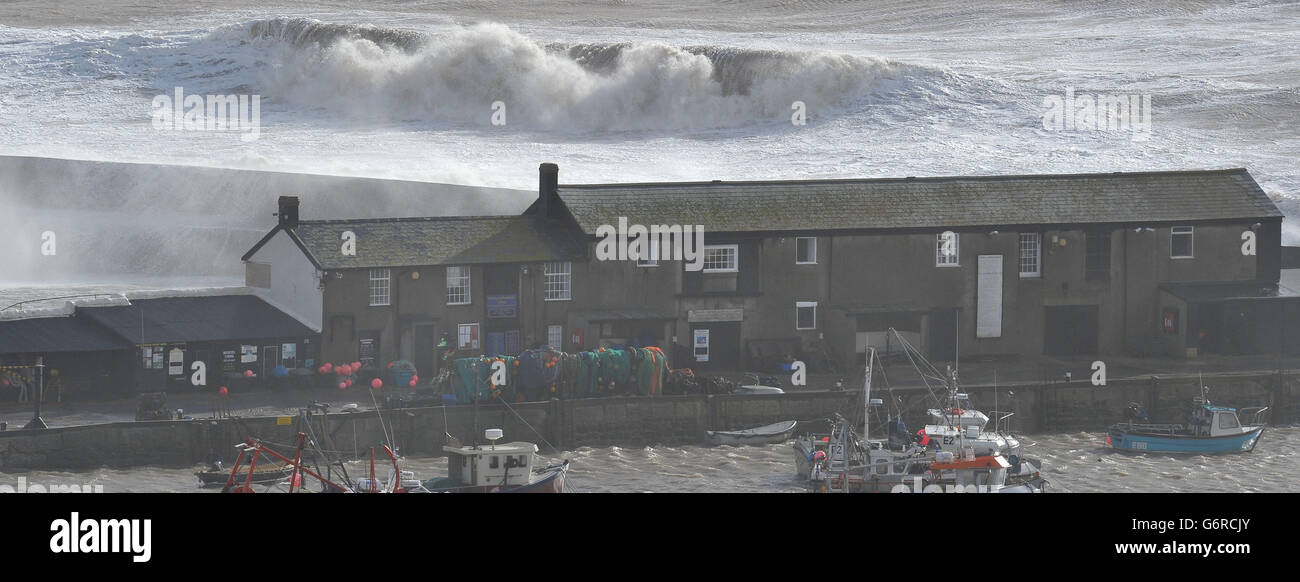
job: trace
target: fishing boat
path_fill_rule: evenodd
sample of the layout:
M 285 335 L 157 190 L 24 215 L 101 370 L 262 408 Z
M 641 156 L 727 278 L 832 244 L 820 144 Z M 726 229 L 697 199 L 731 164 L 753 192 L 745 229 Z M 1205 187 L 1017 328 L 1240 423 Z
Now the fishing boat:
M 443 447 L 448 456 L 448 477 L 426 480 L 422 486 L 432 492 L 482 493 L 489 492 L 520 493 L 561 493 L 565 491 L 565 479 L 569 466 L 568 460 L 541 468 L 533 468 L 538 448 L 534 443 L 522 442 L 496 443 L 503 435 L 502 429 L 487 429 L 484 436 L 492 444 L 463 446 L 455 442 Z
M 841 419 L 832 430 L 832 435 L 796 443 L 796 465 L 800 464 L 800 455 L 807 454 L 809 488 L 815 492 L 914 492 L 951 490 L 987 492 L 1042 492 L 1046 485 L 1037 469 L 1025 463 L 1014 464 L 997 452 L 980 456 L 964 442 L 964 433 L 957 431 L 955 447 L 963 453 L 959 461 L 953 451 L 943 451 L 911 441 L 859 439 L 848 422 Z M 870 399 L 872 371 L 876 351 L 869 347 L 864 386 L 864 434 L 870 434 L 870 408 L 881 405 L 881 399 Z M 1031 478 L 1009 481 L 1013 468 L 1019 471 L 1029 470 Z M 970 426 L 967 431 L 973 434 L 979 432 L 979 426 Z M 826 444 L 824 451 L 816 445 L 819 441 Z
M 1182 453 L 1228 453 L 1253 451 L 1264 429 L 1261 419 L 1269 407 L 1253 407 L 1240 409 L 1240 415 L 1248 418 L 1250 425 L 1243 423 L 1237 409 L 1212 405 L 1206 396 L 1207 389 L 1203 387 L 1201 397 L 1194 398 L 1188 422 L 1184 424 L 1160 424 L 1145 422 L 1149 418 L 1140 404 L 1130 403 L 1126 411 L 1127 421 L 1111 425 L 1106 440 L 1107 446 L 1115 450 L 1133 452 Z
M 749 429 L 733 431 L 706 431 L 708 443 L 712 445 L 731 445 L 735 446 L 772 444 L 784 442 L 790 438 L 797 426 L 797 421 L 790 420 Z
M 1010 420 L 1014 413 L 994 411 L 994 427 L 987 427 L 990 417 L 975 407 L 968 394 L 960 390 L 956 369 L 951 367 L 944 373 L 940 372 L 917 348 L 895 330 L 891 329 L 903 351 L 939 406 L 927 410 L 927 423 L 917 434 L 921 444 L 939 451 L 951 451 L 964 456 L 967 448 L 973 449 L 974 454 L 981 457 L 995 455 L 1001 456 L 1009 463 L 1008 482 L 1027 485 L 1034 489 L 1042 489 L 1047 483 L 1041 476 L 1041 461 L 1023 457 L 1020 440 L 1010 430 Z M 944 399 L 939 399 L 931 385 L 931 381 L 940 384 L 945 392 Z M 994 372 L 994 388 L 995 404 L 998 391 Z

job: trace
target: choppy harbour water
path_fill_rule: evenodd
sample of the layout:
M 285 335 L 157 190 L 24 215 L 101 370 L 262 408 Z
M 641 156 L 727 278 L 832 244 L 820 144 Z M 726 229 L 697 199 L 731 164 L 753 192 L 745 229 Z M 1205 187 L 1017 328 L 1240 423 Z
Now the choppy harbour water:
M 1268 428 L 1253 453 L 1208 456 L 1140 455 L 1111 452 L 1104 447 L 1104 432 L 1087 432 L 1022 436 L 1027 456 L 1042 459 L 1051 492 L 1222 492 L 1300 492 L 1300 464 L 1296 463 L 1300 440 L 1300 427 Z M 585 447 L 542 456 L 544 461 L 556 462 L 567 458 L 573 462 L 567 481 L 572 491 L 585 493 L 675 492 L 682 493 L 791 493 L 805 491 L 802 483 L 794 477 L 792 446 L 790 442 L 759 447 Z M 144 467 L 132 469 L 101 469 L 89 471 L 43 471 L 0 473 L 0 488 L 18 486 L 20 477 L 31 485 L 102 485 L 104 492 L 216 492 L 198 487 L 191 468 Z M 414 471 L 422 479 L 446 475 L 446 460 L 440 457 L 411 457 L 403 460 L 402 469 Z M 354 478 L 366 470 L 362 462 L 353 462 L 347 467 Z

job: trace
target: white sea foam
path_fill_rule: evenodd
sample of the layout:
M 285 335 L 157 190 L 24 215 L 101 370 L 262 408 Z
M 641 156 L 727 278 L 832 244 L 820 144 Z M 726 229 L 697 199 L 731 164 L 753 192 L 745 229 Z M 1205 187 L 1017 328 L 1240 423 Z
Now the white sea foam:
M 538 161 L 558 162 L 563 182 L 585 182 L 1073 172 L 1246 167 L 1288 216 L 1283 242 L 1300 245 L 1300 172 L 1294 165 L 1300 122 L 1300 6 L 1284 2 L 1023 3 L 992 12 L 940 2 L 792 3 L 741 0 L 719 4 L 540 1 L 525 11 L 505 2 L 371 2 L 365 11 L 332 7 L 303 16 L 264 9 L 256 1 L 231 0 L 223 12 L 200 15 L 184 6 L 142 8 L 122 3 L 86 3 L 75 9 L 0 7 L 0 79 L 0 154 L 283 170 L 533 189 Z M 42 216 L 113 209 L 106 197 L 129 209 L 128 218 L 90 237 L 112 253 L 99 263 L 124 276 L 160 263 L 160 274 L 178 275 L 186 252 L 204 250 L 197 274 L 238 263 L 239 242 L 215 241 L 209 227 L 255 231 L 268 225 L 269 198 L 239 196 L 242 186 L 158 191 L 144 173 L 88 177 L 94 188 L 59 183 L 60 191 L 27 192 L 20 202 L 42 199 Z M 158 132 L 149 128 L 149 99 L 178 85 L 199 94 L 262 94 L 262 138 L 250 145 L 221 132 Z M 1071 86 L 1080 93 L 1152 95 L 1152 138 L 1135 144 L 1126 135 L 1042 130 L 1041 103 Z M 329 218 L 371 209 L 368 201 L 334 197 L 303 209 Z M 142 206 L 168 216 L 133 235 L 125 232 Z M 808 103 L 808 125 L 788 123 L 794 99 Z M 491 102 L 506 103 L 506 126 L 490 125 Z M 516 212 L 515 204 L 491 200 L 478 212 Z M 0 176 L 0 204 L 11 204 L 15 194 Z M 29 236 L 4 248 L 31 254 Z M 9 279 L 40 279 L 28 264 Z

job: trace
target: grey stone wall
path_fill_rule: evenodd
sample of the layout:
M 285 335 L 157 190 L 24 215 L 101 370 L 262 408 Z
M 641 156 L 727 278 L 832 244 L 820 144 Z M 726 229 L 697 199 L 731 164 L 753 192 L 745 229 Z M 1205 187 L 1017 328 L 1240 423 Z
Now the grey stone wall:
M 266 417 L 214 420 L 125 422 L 29 431 L 0 431 L 0 471 L 31 469 L 86 469 L 98 467 L 187 466 L 221 458 L 230 463 L 237 455 L 234 445 L 250 437 L 261 439 L 283 454 L 291 456 L 298 431 L 313 433 L 322 449 L 348 457 L 367 457 L 370 446 L 395 443 L 403 454 L 439 455 L 449 433 L 467 444 L 485 428 L 502 428 L 507 441 L 533 441 L 543 449 L 571 449 L 583 446 L 642 446 L 654 444 L 691 444 L 703 442 L 705 431 L 742 429 L 785 420 L 816 421 L 838 412 L 853 417 L 861 410 L 861 392 L 808 391 L 781 395 L 636 397 L 569 400 L 479 407 L 476 420 L 473 406 L 385 411 L 382 417 L 373 411 L 312 416 L 310 432 L 298 417 Z M 1142 403 L 1155 421 L 1182 421 L 1199 390 L 1196 376 L 1111 380 L 1106 387 L 1094 387 L 1087 381 L 998 387 L 996 409 L 1013 413 L 1012 430 L 1019 433 L 1101 431 L 1120 419 L 1127 402 Z M 1271 406 L 1270 424 L 1291 424 L 1300 416 L 1300 374 L 1254 373 L 1204 377 L 1214 404 L 1233 407 Z M 894 390 L 892 396 L 901 400 L 906 420 L 914 431 L 922 421 L 929 394 L 923 390 Z M 965 388 L 980 409 L 991 414 L 995 407 L 993 387 L 973 386 Z M 879 391 L 872 396 L 890 398 L 890 392 Z

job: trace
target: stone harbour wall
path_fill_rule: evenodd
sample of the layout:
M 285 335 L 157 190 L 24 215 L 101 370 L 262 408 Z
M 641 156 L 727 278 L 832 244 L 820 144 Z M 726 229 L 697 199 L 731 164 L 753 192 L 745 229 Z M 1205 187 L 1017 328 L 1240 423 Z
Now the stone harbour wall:
M 813 428 L 826 426 L 818 421 L 837 413 L 860 418 L 861 391 L 794 391 L 781 395 L 739 395 L 644 397 L 621 397 L 479 406 L 461 406 L 309 415 L 310 429 L 299 416 L 128 422 L 53 428 L 37 431 L 13 430 L 0 432 L 0 471 L 152 466 L 186 466 L 235 457 L 234 445 L 250 437 L 260 439 L 285 455 L 292 455 L 298 431 L 313 435 L 323 450 L 346 457 L 366 457 L 371 446 L 386 442 L 408 455 L 440 455 L 450 435 L 466 443 L 487 428 L 503 428 L 506 441 L 536 442 L 542 450 L 584 447 L 700 444 L 707 430 L 743 429 L 786 420 L 798 420 Z M 973 386 L 964 388 L 978 408 L 995 417 L 994 410 L 1011 414 L 1011 430 L 1018 433 L 1100 431 L 1120 419 L 1128 402 L 1142 403 L 1154 421 L 1179 422 L 1185 418 L 1192 398 L 1200 393 L 1196 376 L 1112 380 L 1104 387 L 1093 387 L 1087 380 L 999 387 Z M 1204 380 L 1214 404 L 1233 407 L 1270 406 L 1270 424 L 1294 424 L 1300 414 L 1300 374 L 1250 373 L 1207 376 Z M 877 389 L 871 396 L 898 402 L 912 431 L 924 421 L 924 410 L 931 406 L 928 391 L 921 389 Z

